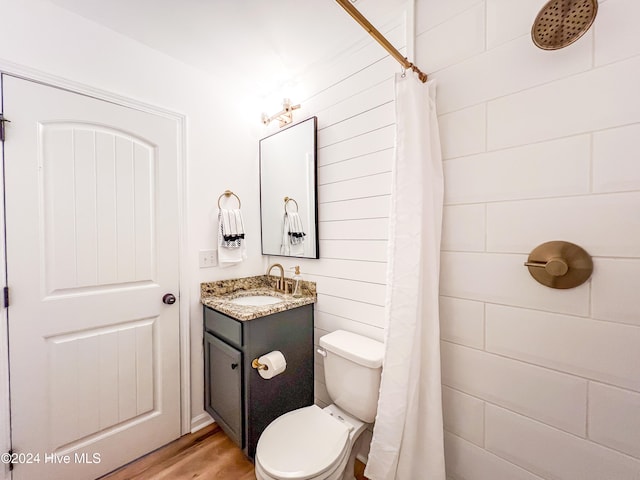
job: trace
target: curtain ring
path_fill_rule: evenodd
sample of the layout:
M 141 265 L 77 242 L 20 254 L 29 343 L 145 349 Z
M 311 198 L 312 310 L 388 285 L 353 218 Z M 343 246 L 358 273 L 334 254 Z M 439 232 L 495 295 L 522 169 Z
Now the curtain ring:
M 404 66 L 402 66 L 401 69 L 401 77 L 404 78 L 406 77 L 406 70 Z

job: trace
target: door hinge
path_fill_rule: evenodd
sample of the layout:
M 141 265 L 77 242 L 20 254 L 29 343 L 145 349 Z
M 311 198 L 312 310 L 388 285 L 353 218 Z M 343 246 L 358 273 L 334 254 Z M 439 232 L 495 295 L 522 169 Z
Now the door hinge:
M 9 304 L 9 288 L 10 287 L 6 286 L 3 289 L 4 308 L 8 308 Z
M 4 117 L 2 113 L 0 113 L 0 141 L 4 142 L 5 140 L 5 123 L 11 123 L 11 121 L 5 118 Z

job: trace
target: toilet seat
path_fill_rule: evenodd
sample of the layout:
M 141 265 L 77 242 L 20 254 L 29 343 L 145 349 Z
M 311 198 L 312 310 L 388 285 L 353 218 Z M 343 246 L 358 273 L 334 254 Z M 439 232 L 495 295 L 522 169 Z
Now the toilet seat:
M 273 421 L 263 432 L 258 442 L 255 458 L 256 464 L 269 477 L 285 480 L 297 480 L 319 478 L 326 478 L 342 463 L 349 450 L 349 436 L 350 430 L 347 425 L 326 413 L 315 404 L 285 414 Z

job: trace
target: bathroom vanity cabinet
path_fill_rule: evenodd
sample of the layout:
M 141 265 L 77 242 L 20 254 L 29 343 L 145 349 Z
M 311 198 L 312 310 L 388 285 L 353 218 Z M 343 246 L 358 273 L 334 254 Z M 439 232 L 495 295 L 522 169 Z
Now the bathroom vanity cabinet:
M 269 423 L 286 412 L 314 404 L 313 305 L 309 304 L 250 320 L 240 321 L 204 305 L 205 408 L 221 427 L 242 449 L 249 458 L 253 458 L 259 437 Z M 286 359 L 287 366 L 284 372 L 268 380 L 261 377 L 251 365 L 252 360 L 275 350 L 281 351 Z

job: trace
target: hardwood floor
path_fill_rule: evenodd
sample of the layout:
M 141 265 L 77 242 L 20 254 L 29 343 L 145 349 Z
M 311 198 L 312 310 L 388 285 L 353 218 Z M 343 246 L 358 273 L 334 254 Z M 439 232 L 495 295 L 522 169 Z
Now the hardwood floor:
M 203 480 L 256 480 L 253 463 L 245 457 L 243 453 L 226 435 L 217 425 L 213 424 L 195 433 L 186 435 L 175 441 L 101 478 L 101 480 L 190 480 L 194 479 Z M 363 476 L 364 465 L 357 460 L 355 470 L 356 480 L 368 480 Z

